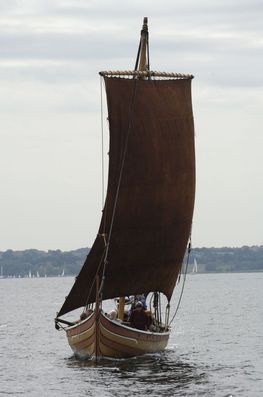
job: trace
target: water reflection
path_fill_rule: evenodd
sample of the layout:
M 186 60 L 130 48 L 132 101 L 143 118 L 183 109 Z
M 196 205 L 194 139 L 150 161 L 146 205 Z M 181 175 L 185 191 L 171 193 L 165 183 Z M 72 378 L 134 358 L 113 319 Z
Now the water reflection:
M 201 385 L 207 383 L 207 375 L 201 368 L 178 357 L 174 350 L 167 350 L 162 353 L 142 356 L 129 359 L 114 360 L 106 359 L 101 359 L 97 362 L 89 360 L 79 360 L 74 357 L 67 359 L 67 366 L 79 370 L 86 372 L 85 380 L 94 391 L 95 386 L 98 394 L 106 396 L 125 396 L 138 395 L 143 396 L 147 395 L 156 396 L 173 396 L 177 394 L 181 396 L 199 395 L 195 386 L 195 394 L 192 386 Z

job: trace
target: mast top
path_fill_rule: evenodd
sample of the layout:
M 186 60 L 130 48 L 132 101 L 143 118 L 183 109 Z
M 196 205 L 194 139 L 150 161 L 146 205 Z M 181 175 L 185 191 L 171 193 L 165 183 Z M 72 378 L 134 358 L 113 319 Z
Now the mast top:
M 149 37 L 148 30 L 148 18 L 144 16 L 139 46 L 137 56 L 135 67 L 135 70 L 142 71 L 146 71 L 150 70 L 149 53 L 149 46 L 148 35 Z
M 144 17 L 143 22 L 142 31 L 147 31 L 148 33 L 148 17 Z
M 147 79 L 157 78 L 166 79 L 184 79 L 188 80 L 194 77 L 192 74 L 166 72 L 152 71 L 150 70 L 149 49 L 149 42 L 148 21 L 148 17 L 144 17 L 143 22 L 137 56 L 135 65 L 134 70 L 129 70 L 121 71 L 117 70 L 109 71 L 103 71 L 99 72 L 100 75 L 106 77 L 129 77 L 146 80 Z

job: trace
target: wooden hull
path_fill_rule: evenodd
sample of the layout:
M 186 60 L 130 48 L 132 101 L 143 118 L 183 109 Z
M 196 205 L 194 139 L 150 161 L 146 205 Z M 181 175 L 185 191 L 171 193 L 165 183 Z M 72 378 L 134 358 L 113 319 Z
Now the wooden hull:
M 94 312 L 86 319 L 80 323 L 66 329 L 69 344 L 76 356 L 83 358 L 99 357 L 124 358 L 140 355 L 148 353 L 152 353 L 164 350 L 167 345 L 169 337 L 169 332 L 158 333 L 147 331 L 143 331 L 126 326 L 115 320 L 111 320 L 101 311 L 99 311 L 96 322 L 96 316 Z

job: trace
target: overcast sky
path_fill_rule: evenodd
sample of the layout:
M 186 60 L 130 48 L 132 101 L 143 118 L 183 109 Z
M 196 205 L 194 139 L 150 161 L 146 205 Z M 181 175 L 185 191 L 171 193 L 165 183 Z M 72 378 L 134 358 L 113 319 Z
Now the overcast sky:
M 193 225 L 193 247 L 263 245 L 263 162 L 262 158 L 263 142 L 263 4 L 261 0 L 193 0 L 145 1 L 39 0 L 0 0 L 0 250 L 36 248 L 68 250 L 92 245 L 98 229 L 101 213 L 101 154 L 100 85 L 99 71 L 110 69 L 133 69 L 143 17 L 148 15 L 150 32 L 151 69 L 195 74 L 193 86 L 193 103 L 196 137 L 197 181 L 196 203 Z M 108 115 L 104 108 L 104 119 Z

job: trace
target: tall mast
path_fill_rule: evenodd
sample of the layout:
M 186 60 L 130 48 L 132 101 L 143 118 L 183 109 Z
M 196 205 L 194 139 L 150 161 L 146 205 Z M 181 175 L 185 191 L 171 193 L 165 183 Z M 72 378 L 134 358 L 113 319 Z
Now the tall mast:
M 149 53 L 149 44 L 148 23 L 148 18 L 144 16 L 143 24 L 141 32 L 141 36 L 138 50 L 136 62 L 135 66 L 135 70 L 144 71 L 146 71 L 150 70 Z
M 136 62 L 135 66 L 135 70 L 144 71 L 148 71 L 149 69 L 149 52 L 148 31 L 148 18 L 144 16 L 143 24 L 141 32 L 141 36 L 138 50 Z M 119 299 L 118 310 L 118 318 L 122 320 L 124 319 L 124 317 L 125 297 L 120 297 Z

